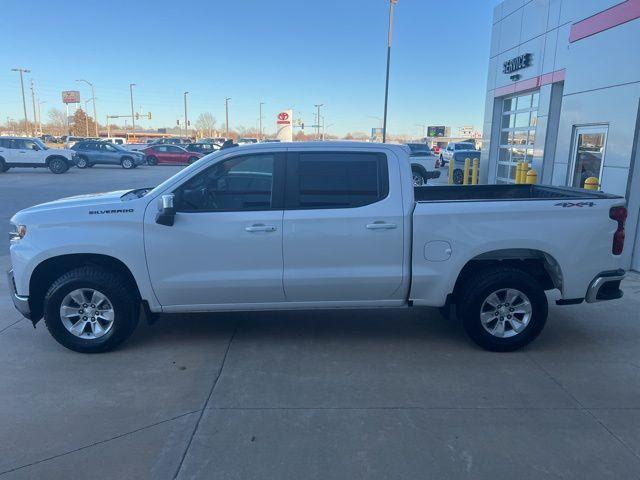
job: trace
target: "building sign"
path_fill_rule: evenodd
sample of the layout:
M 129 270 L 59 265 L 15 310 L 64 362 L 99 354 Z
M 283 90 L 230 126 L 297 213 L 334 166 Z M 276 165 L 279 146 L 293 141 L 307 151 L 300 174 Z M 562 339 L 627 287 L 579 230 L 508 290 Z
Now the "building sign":
M 526 53 L 506 61 L 503 64 L 503 74 L 511 74 L 517 71 L 529 67 L 531 64 L 531 60 L 532 56 L 530 53 Z
M 371 141 L 376 142 L 381 142 L 383 138 L 384 129 L 379 127 L 377 128 L 372 128 L 371 131 Z
M 445 137 L 446 135 L 446 127 L 444 126 L 428 126 L 427 133 L 427 137 L 431 138 L 438 137 Z
M 293 111 L 291 110 L 286 110 L 277 114 L 276 122 L 277 128 L 277 137 L 280 141 L 285 142 L 289 142 L 293 141 L 293 123 L 292 125 Z
M 80 103 L 80 92 L 78 91 L 63 91 L 62 94 L 62 102 L 65 104 L 75 104 Z

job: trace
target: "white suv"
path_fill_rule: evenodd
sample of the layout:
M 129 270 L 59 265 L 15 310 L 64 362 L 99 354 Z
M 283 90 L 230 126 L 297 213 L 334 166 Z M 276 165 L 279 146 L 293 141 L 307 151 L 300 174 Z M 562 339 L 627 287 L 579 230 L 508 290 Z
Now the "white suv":
M 52 173 L 60 174 L 66 172 L 71 166 L 75 165 L 75 152 L 65 149 L 49 149 L 39 138 L 19 137 L 0 137 L 0 172 L 5 172 L 11 168 L 18 167 L 28 167 L 35 168 L 40 167 L 49 168 Z

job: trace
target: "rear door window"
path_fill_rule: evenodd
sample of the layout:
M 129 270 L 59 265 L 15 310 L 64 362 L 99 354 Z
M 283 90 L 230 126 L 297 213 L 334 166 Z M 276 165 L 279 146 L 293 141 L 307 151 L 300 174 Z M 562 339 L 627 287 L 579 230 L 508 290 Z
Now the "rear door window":
M 385 198 L 388 193 L 388 173 L 386 155 L 377 153 L 327 152 L 293 153 L 293 159 L 287 163 L 286 209 L 320 209 L 353 208 L 372 204 Z

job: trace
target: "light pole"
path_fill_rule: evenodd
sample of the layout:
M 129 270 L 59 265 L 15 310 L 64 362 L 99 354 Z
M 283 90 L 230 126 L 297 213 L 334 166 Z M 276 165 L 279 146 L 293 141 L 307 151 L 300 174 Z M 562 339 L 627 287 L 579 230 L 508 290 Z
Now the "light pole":
M 131 83 L 130 85 L 129 83 L 130 91 L 131 110 L 132 128 L 133 135 L 135 138 L 135 113 L 134 109 L 133 92 L 133 87 L 137 85 L 135 83 Z
M 42 130 L 41 111 L 41 105 L 45 103 L 47 103 L 47 101 L 38 101 L 38 120 L 39 130 L 42 134 Z
M 82 79 L 78 79 L 77 82 L 83 82 L 89 85 L 91 88 L 93 104 L 93 115 L 95 123 L 95 136 L 99 138 L 98 123 L 98 122 L 96 110 L 96 105 L 95 100 L 96 100 L 94 88 L 94 85 L 90 82 L 86 80 Z M 86 112 L 86 104 L 85 106 L 85 114 Z
M 262 131 L 263 131 L 262 121 L 263 119 L 262 110 L 262 106 L 266 103 L 264 102 L 260 102 L 259 105 L 259 131 L 258 140 L 261 141 L 263 137 Z
M 183 93 L 184 97 L 184 108 L 185 122 L 184 120 L 185 126 L 185 137 L 188 137 L 188 125 L 189 127 L 187 112 L 187 96 L 190 92 L 186 91 Z
M 317 134 L 316 136 L 319 141 L 320 137 L 320 108 L 325 105 L 323 104 L 315 104 L 314 106 L 316 107 L 317 111 L 317 117 L 316 126 Z
M 23 74 L 32 72 L 28 69 L 20 68 L 13 68 L 12 71 L 20 73 L 20 77 L 22 96 L 23 107 L 24 119 L 24 125 L 25 133 L 28 129 L 28 120 L 27 116 L 26 103 L 24 89 Z
M 85 101 L 84 100 L 85 107 L 85 111 L 84 109 L 85 115 L 85 125 L 86 135 L 88 138 L 89 134 L 88 119 L 89 118 L 86 112 L 87 112 L 87 106 L 90 101 L 94 101 L 96 99 L 92 98 Z
M 30 80 L 31 88 L 32 103 L 33 113 L 33 135 L 36 136 L 37 134 L 37 125 L 36 104 L 36 97 L 34 83 L 33 79 Z
M 383 126 L 383 143 L 386 143 L 387 121 L 388 93 L 389 83 L 390 59 L 392 43 L 393 23 L 394 7 L 398 0 L 390 0 L 389 18 L 388 35 L 388 44 L 387 55 L 386 72 L 385 95 L 384 105 Z
M 231 98 L 226 96 L 225 101 L 225 121 L 226 133 L 225 135 L 228 140 L 229 138 L 229 114 L 228 103 Z

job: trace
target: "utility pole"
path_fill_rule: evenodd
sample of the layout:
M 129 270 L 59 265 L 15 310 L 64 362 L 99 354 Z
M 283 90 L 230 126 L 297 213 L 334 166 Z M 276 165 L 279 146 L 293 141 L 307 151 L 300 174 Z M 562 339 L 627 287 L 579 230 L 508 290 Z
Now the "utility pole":
M 37 125 L 36 104 L 34 84 L 34 83 L 33 79 L 30 80 L 31 88 L 32 103 L 33 111 L 33 132 L 34 138 L 37 134 Z
M 226 133 L 225 135 L 228 140 L 229 138 L 229 116 L 228 103 L 231 98 L 226 96 L 225 101 L 225 121 Z
M 261 141 L 263 137 L 262 131 L 263 131 L 262 121 L 263 119 L 262 111 L 262 107 L 264 104 L 264 102 L 260 102 L 259 105 L 259 131 L 258 140 Z
M 137 85 L 134 83 L 129 84 L 130 89 L 130 93 L 131 109 L 132 129 L 133 135 L 135 138 L 135 113 L 134 109 L 133 92 L 133 87 Z
M 183 95 L 184 95 L 184 102 L 185 128 L 185 137 L 188 137 L 188 127 L 189 125 L 187 111 L 187 95 L 190 93 L 186 90 Z
M 93 103 L 93 116 L 95 123 L 95 137 L 99 137 L 97 113 L 96 112 L 96 99 L 95 95 L 94 86 L 91 82 L 88 81 L 83 79 L 75 80 L 78 82 L 83 82 L 89 85 L 91 88 Z M 86 105 L 85 107 L 85 114 L 86 112 Z
M 85 117 L 85 125 L 86 135 L 88 138 L 89 134 L 88 120 L 87 109 L 87 105 L 90 101 L 95 100 L 92 98 L 84 102 L 85 106 L 85 111 L 84 109 Z
M 22 96 L 23 107 L 24 119 L 24 125 L 25 133 L 28 129 L 28 122 L 26 106 L 25 94 L 24 89 L 23 74 L 32 72 L 27 69 L 21 68 L 14 68 L 11 70 L 20 73 L 20 77 Z
M 48 102 L 44 101 L 38 101 L 38 120 L 39 130 L 42 134 L 42 130 L 41 111 L 41 105 Z
M 316 129 L 317 132 L 316 137 L 319 141 L 320 137 L 320 108 L 325 105 L 323 104 L 315 104 L 315 106 L 317 109 Z
M 398 0 L 390 0 L 389 18 L 388 35 L 388 42 L 387 57 L 386 72 L 385 95 L 384 105 L 383 126 L 383 143 L 386 143 L 387 123 L 388 97 L 389 82 L 390 62 L 391 49 L 392 45 L 393 23 L 394 7 Z

